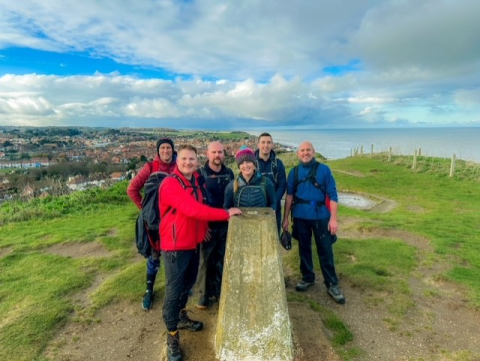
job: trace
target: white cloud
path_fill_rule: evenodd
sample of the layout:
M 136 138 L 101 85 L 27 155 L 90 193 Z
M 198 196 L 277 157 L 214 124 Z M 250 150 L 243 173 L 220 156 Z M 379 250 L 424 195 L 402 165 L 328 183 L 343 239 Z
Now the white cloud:
M 377 104 L 393 102 L 395 100 L 390 98 L 372 97 L 350 97 L 349 99 L 348 97 L 348 102 L 361 104 L 362 103 Z
M 361 126 L 361 120 L 368 124 L 390 124 L 397 118 L 409 123 L 429 122 L 428 117 L 445 123 L 451 114 L 451 108 L 473 103 L 479 99 L 478 91 L 458 91 L 455 96 L 438 94 L 432 94 L 423 98 L 395 98 L 389 93 L 372 95 L 354 94 L 345 97 L 346 90 L 341 86 L 331 88 L 336 91 L 328 91 L 318 86 L 318 82 L 307 83 L 298 78 L 288 80 L 277 74 L 267 82 L 258 83 L 253 80 L 220 82 L 204 81 L 198 78 L 189 81 L 179 80 L 139 79 L 127 76 L 98 74 L 91 76 L 73 76 L 67 77 L 29 74 L 21 76 L 4 75 L 0 80 L 0 119 L 3 124 L 15 124 L 17 118 L 32 125 L 43 124 L 57 124 L 98 125 L 102 122 L 116 127 L 120 123 L 157 125 L 161 122 L 169 122 L 178 127 L 216 127 L 223 128 L 262 125 Z M 472 120 L 471 109 L 455 120 L 468 122 Z
M 118 71 L 108 74 L 96 73 L 90 76 L 24 75 L 3 74 L 0 79 L 0 123 L 59 123 L 154 124 L 160 122 L 173 122 L 179 126 L 205 125 L 222 127 L 243 124 L 309 124 L 321 126 L 376 124 L 409 123 L 442 124 L 453 120 L 466 123 L 478 121 L 480 72 L 480 23 L 477 18 L 480 11 L 480 2 L 476 0 L 403 0 L 345 1 L 309 0 L 293 2 L 287 0 L 219 2 L 215 0 L 179 1 L 122 1 L 28 0 L 18 1 L 0 0 L 0 48 L 25 47 L 63 53 L 80 52 L 125 63 L 183 75 L 176 80 L 142 79 L 121 75 Z M 0 55 L 0 66 L 8 59 Z M 324 73 L 325 66 L 334 70 Z
M 54 113 L 51 105 L 45 98 L 41 97 L 33 98 L 35 97 L 21 97 L 5 98 L 4 99 L 0 98 L 0 113 L 12 114 L 38 116 L 43 116 L 48 115 Z

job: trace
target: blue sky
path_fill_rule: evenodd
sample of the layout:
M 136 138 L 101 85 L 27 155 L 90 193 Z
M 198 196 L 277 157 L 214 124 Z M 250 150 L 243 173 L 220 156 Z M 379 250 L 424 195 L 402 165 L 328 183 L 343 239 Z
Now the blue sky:
M 0 125 L 75 125 L 121 127 L 163 127 L 209 129 L 245 129 L 275 127 L 330 128 L 461 126 L 480 126 L 480 23 L 476 17 L 480 12 L 480 2 L 476 0 L 347 0 L 334 2 L 327 0 L 226 1 L 210 0 L 194 1 L 66 0 L 18 1 L 0 0 Z

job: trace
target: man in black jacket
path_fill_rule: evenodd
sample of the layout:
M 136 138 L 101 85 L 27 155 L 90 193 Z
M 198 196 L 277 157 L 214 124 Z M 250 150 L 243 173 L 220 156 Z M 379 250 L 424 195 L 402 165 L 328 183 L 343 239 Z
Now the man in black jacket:
M 200 261 L 197 279 L 197 286 L 199 293 L 199 299 L 196 305 L 197 309 L 206 309 L 209 305 L 209 299 L 213 296 L 218 299 L 220 296 L 221 284 L 228 226 L 228 222 L 209 222 L 211 237 L 210 241 L 201 243 Z M 208 160 L 204 166 L 199 170 L 200 174 L 205 178 L 206 187 L 210 195 L 211 206 L 218 208 L 223 208 L 225 189 L 229 182 L 235 178 L 232 170 L 224 165 L 225 154 L 223 145 L 217 141 L 210 143 L 207 149 L 207 156 Z
M 255 153 L 257 160 L 257 168 L 260 173 L 270 179 L 273 183 L 275 187 L 276 199 L 277 200 L 276 213 L 277 228 L 280 235 L 281 217 L 281 200 L 286 190 L 287 185 L 285 168 L 283 162 L 277 158 L 275 153 L 273 150 L 274 145 L 272 137 L 269 133 L 262 133 L 258 138 L 258 142 L 257 146 L 258 148 Z

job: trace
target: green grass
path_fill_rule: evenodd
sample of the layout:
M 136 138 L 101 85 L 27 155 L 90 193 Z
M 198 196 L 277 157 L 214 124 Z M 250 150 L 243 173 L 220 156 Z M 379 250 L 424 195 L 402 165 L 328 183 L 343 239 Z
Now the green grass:
M 38 360 L 57 331 L 74 317 L 81 322 L 92 322 L 97 310 L 119 300 L 137 302 L 144 289 L 144 261 L 136 256 L 134 245 L 134 222 L 138 211 L 125 195 L 126 185 L 125 181 L 108 190 L 92 190 L 54 199 L 37 200 L 27 203 L 5 203 L 0 206 L 0 342 L 0 360 Z M 424 166 L 414 171 L 407 164 L 396 158 L 390 163 L 379 157 L 357 157 L 328 162 L 335 176 L 338 190 L 366 193 L 394 200 L 398 205 L 392 212 L 381 214 L 340 207 L 340 217 L 355 217 L 358 221 L 355 226 L 360 229 L 391 229 L 407 231 L 429 239 L 432 251 L 422 252 L 400 240 L 379 238 L 363 239 L 341 239 L 334 245 L 338 275 L 365 292 L 364 302 L 372 307 L 382 304 L 389 312 L 385 321 L 393 332 L 400 327 L 405 314 L 413 304 L 408 282 L 420 265 L 424 267 L 443 265 L 445 270 L 439 277 L 463 286 L 472 307 L 480 307 L 480 224 L 478 220 L 478 205 L 480 201 L 479 181 L 471 167 L 457 167 L 456 177 L 450 178 L 444 174 L 444 166 Z M 333 342 L 343 360 L 353 360 L 364 351 L 348 346 L 354 336 L 341 319 L 331 311 L 312 300 L 289 294 L 289 300 L 304 302 L 320 314 L 324 323 L 334 334 Z M 57 244 L 79 245 L 96 241 L 109 253 L 104 257 L 70 257 L 53 254 L 47 250 Z M 285 255 L 284 264 L 298 277 L 298 255 L 295 249 Z M 283 154 L 287 168 L 296 163 L 294 154 Z M 164 276 L 160 273 L 156 288 L 161 295 L 164 285 Z M 427 290 L 426 297 L 439 297 L 435 290 Z M 80 295 L 88 291 L 86 301 L 78 301 Z M 351 174 L 363 174 L 362 178 Z M 318 260 L 314 257 L 318 271 Z
M 359 212 L 341 208 L 340 214 L 354 215 L 366 219 L 375 219 L 375 227 L 400 229 L 421 235 L 430 240 L 435 253 L 448 265 L 449 270 L 444 274 L 448 280 L 467 286 L 471 302 L 476 307 L 480 307 L 480 287 L 476 281 L 480 278 L 480 236 L 478 218 L 478 205 L 480 201 L 479 181 L 459 176 L 452 178 L 436 173 L 414 172 L 410 169 L 375 159 L 363 158 L 348 158 L 330 163 L 336 178 L 338 189 L 372 194 L 392 199 L 398 203 L 398 207 L 392 212 L 382 214 Z M 364 177 L 355 176 L 335 171 L 335 169 L 352 172 L 360 172 Z
M 319 314 L 322 321 L 326 328 L 333 332 L 332 342 L 334 346 L 345 346 L 348 342 L 353 340 L 353 335 L 347 326 L 343 323 L 339 317 L 335 315 L 332 311 L 321 305 L 315 301 L 308 298 L 307 296 L 297 293 L 291 292 L 287 294 L 287 300 L 290 302 L 301 302 L 309 304 L 310 308 Z
M 2 218 L 11 220 L 0 229 L 0 252 L 4 249 L 8 250 L 0 261 L 0 360 L 32 360 L 38 357 L 59 328 L 66 322 L 70 320 L 74 309 L 81 318 L 88 320 L 97 309 L 116 299 L 132 300 L 144 291 L 144 263 L 135 257 L 134 240 L 134 222 L 137 210 L 130 201 L 119 202 L 114 195 L 109 203 L 105 198 L 107 193 L 114 194 L 113 189 L 103 194 L 99 192 L 92 192 L 98 195 L 94 201 L 90 192 L 73 194 L 74 202 L 70 199 L 62 201 L 56 200 L 46 201 L 35 204 L 39 216 L 33 220 L 29 216 L 32 212 L 27 205 L 9 205 L 17 208 L 17 212 L 26 212 L 28 221 L 15 221 L 13 217 L 2 213 Z M 75 258 L 48 253 L 48 248 L 57 244 L 79 244 L 96 242 L 109 252 L 108 257 L 85 257 Z M 82 305 L 77 303 L 74 296 L 82 293 L 95 282 L 96 278 L 101 275 L 106 279 L 92 295 L 89 303 Z M 65 212 L 65 204 L 70 204 L 71 209 Z M 161 275 L 159 285 L 164 284 Z M 125 192 L 126 183 L 121 191 Z

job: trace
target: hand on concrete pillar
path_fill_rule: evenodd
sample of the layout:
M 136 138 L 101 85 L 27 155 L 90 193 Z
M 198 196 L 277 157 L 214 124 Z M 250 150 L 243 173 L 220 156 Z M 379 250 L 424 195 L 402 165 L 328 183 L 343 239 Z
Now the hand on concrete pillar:
M 240 209 L 232 207 L 233 208 L 228 209 L 229 216 L 241 215 L 242 213 Z

